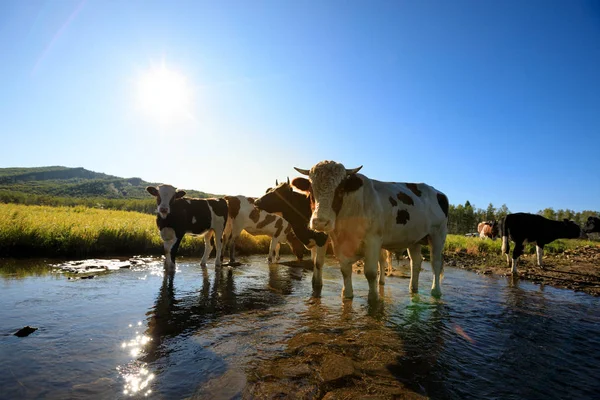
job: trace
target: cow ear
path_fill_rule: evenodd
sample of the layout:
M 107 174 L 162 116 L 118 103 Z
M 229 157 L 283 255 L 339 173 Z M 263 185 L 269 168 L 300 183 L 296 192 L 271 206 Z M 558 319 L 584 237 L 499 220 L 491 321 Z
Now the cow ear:
M 363 184 L 363 183 L 362 179 L 355 174 L 353 174 L 348 176 L 345 180 L 344 185 L 344 191 L 347 192 L 352 192 L 358 190 Z
M 175 195 L 175 197 L 176 199 L 184 197 L 186 194 L 186 192 L 182 190 L 178 190 Z
M 152 186 L 148 186 L 147 188 L 146 186 L 146 191 L 152 195 L 156 197 L 157 195 L 158 197 L 158 191 L 156 187 Z
M 299 190 L 306 192 L 310 190 L 311 186 L 311 184 L 309 180 L 305 178 L 301 177 L 297 177 L 292 180 L 291 185 Z

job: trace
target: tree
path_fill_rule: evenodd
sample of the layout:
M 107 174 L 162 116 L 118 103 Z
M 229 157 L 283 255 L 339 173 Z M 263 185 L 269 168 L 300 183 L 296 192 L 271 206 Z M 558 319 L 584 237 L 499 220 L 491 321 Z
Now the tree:
M 502 206 L 496 210 L 496 219 L 499 220 L 503 219 L 504 217 L 510 213 L 510 211 L 506 205 L 507 204 L 502 204 Z
M 537 213 L 548 219 L 552 220 L 556 220 L 557 215 L 553 208 L 547 208 Z
M 496 217 L 496 210 L 493 205 L 492 203 L 489 203 L 485 213 L 485 220 L 487 221 L 494 220 Z

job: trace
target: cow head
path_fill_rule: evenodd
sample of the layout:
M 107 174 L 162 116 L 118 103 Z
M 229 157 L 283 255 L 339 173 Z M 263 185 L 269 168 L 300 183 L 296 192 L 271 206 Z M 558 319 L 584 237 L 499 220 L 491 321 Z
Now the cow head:
M 186 192 L 181 190 L 178 190 L 174 187 L 170 185 L 160 185 L 156 187 L 150 186 L 149 185 L 146 189 L 150 194 L 156 197 L 157 203 L 157 212 L 159 216 L 165 219 L 171 211 L 171 206 L 174 201 L 179 198 L 185 196 Z
M 363 167 L 351 169 L 347 169 L 340 163 L 332 161 L 321 161 L 309 170 L 294 168 L 299 172 L 309 177 L 309 179 L 301 178 L 295 178 L 291 184 L 299 190 L 309 193 L 312 205 L 313 212 L 310 220 L 310 228 L 314 230 L 329 233 L 334 230 L 335 226 L 336 218 L 342 207 L 344 196 L 359 189 L 363 184 L 362 179 L 355 174 Z
M 581 238 L 587 238 L 587 235 L 583 229 L 577 224 L 573 221 L 568 219 L 563 219 L 563 222 L 566 234 L 565 238 L 574 238 L 572 239 Z
M 584 226 L 582 230 L 586 233 L 600 232 L 600 218 L 596 217 L 590 216 Z
M 294 202 L 294 197 L 302 194 L 295 192 L 291 186 L 288 178 L 287 182 L 279 184 L 277 180 L 276 181 L 275 187 L 267 189 L 264 195 L 254 201 L 255 206 L 260 209 L 270 213 L 280 213 L 285 211 L 291 207 Z
M 492 222 L 491 220 L 491 231 L 492 237 L 490 238 L 494 239 L 498 237 L 499 235 L 499 224 L 497 220 L 493 220 Z

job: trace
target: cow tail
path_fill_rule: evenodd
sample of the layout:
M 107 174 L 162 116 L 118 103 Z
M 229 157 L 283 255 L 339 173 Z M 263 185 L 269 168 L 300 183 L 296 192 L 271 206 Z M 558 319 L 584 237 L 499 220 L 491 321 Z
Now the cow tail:
M 501 226 L 502 244 L 502 254 L 506 254 L 510 251 L 509 244 L 508 232 L 506 220 L 505 216 L 502 220 Z

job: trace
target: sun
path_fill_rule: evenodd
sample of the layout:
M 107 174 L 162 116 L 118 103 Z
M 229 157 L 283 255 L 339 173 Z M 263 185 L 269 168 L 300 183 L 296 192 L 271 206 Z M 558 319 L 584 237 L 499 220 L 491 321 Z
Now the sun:
M 165 123 L 175 122 L 187 119 L 193 119 L 192 109 L 193 95 L 193 91 L 191 85 L 186 77 L 176 70 L 169 68 L 164 64 L 150 69 L 141 73 L 137 81 L 137 103 L 142 112 L 150 117 L 155 118 L 159 121 Z

